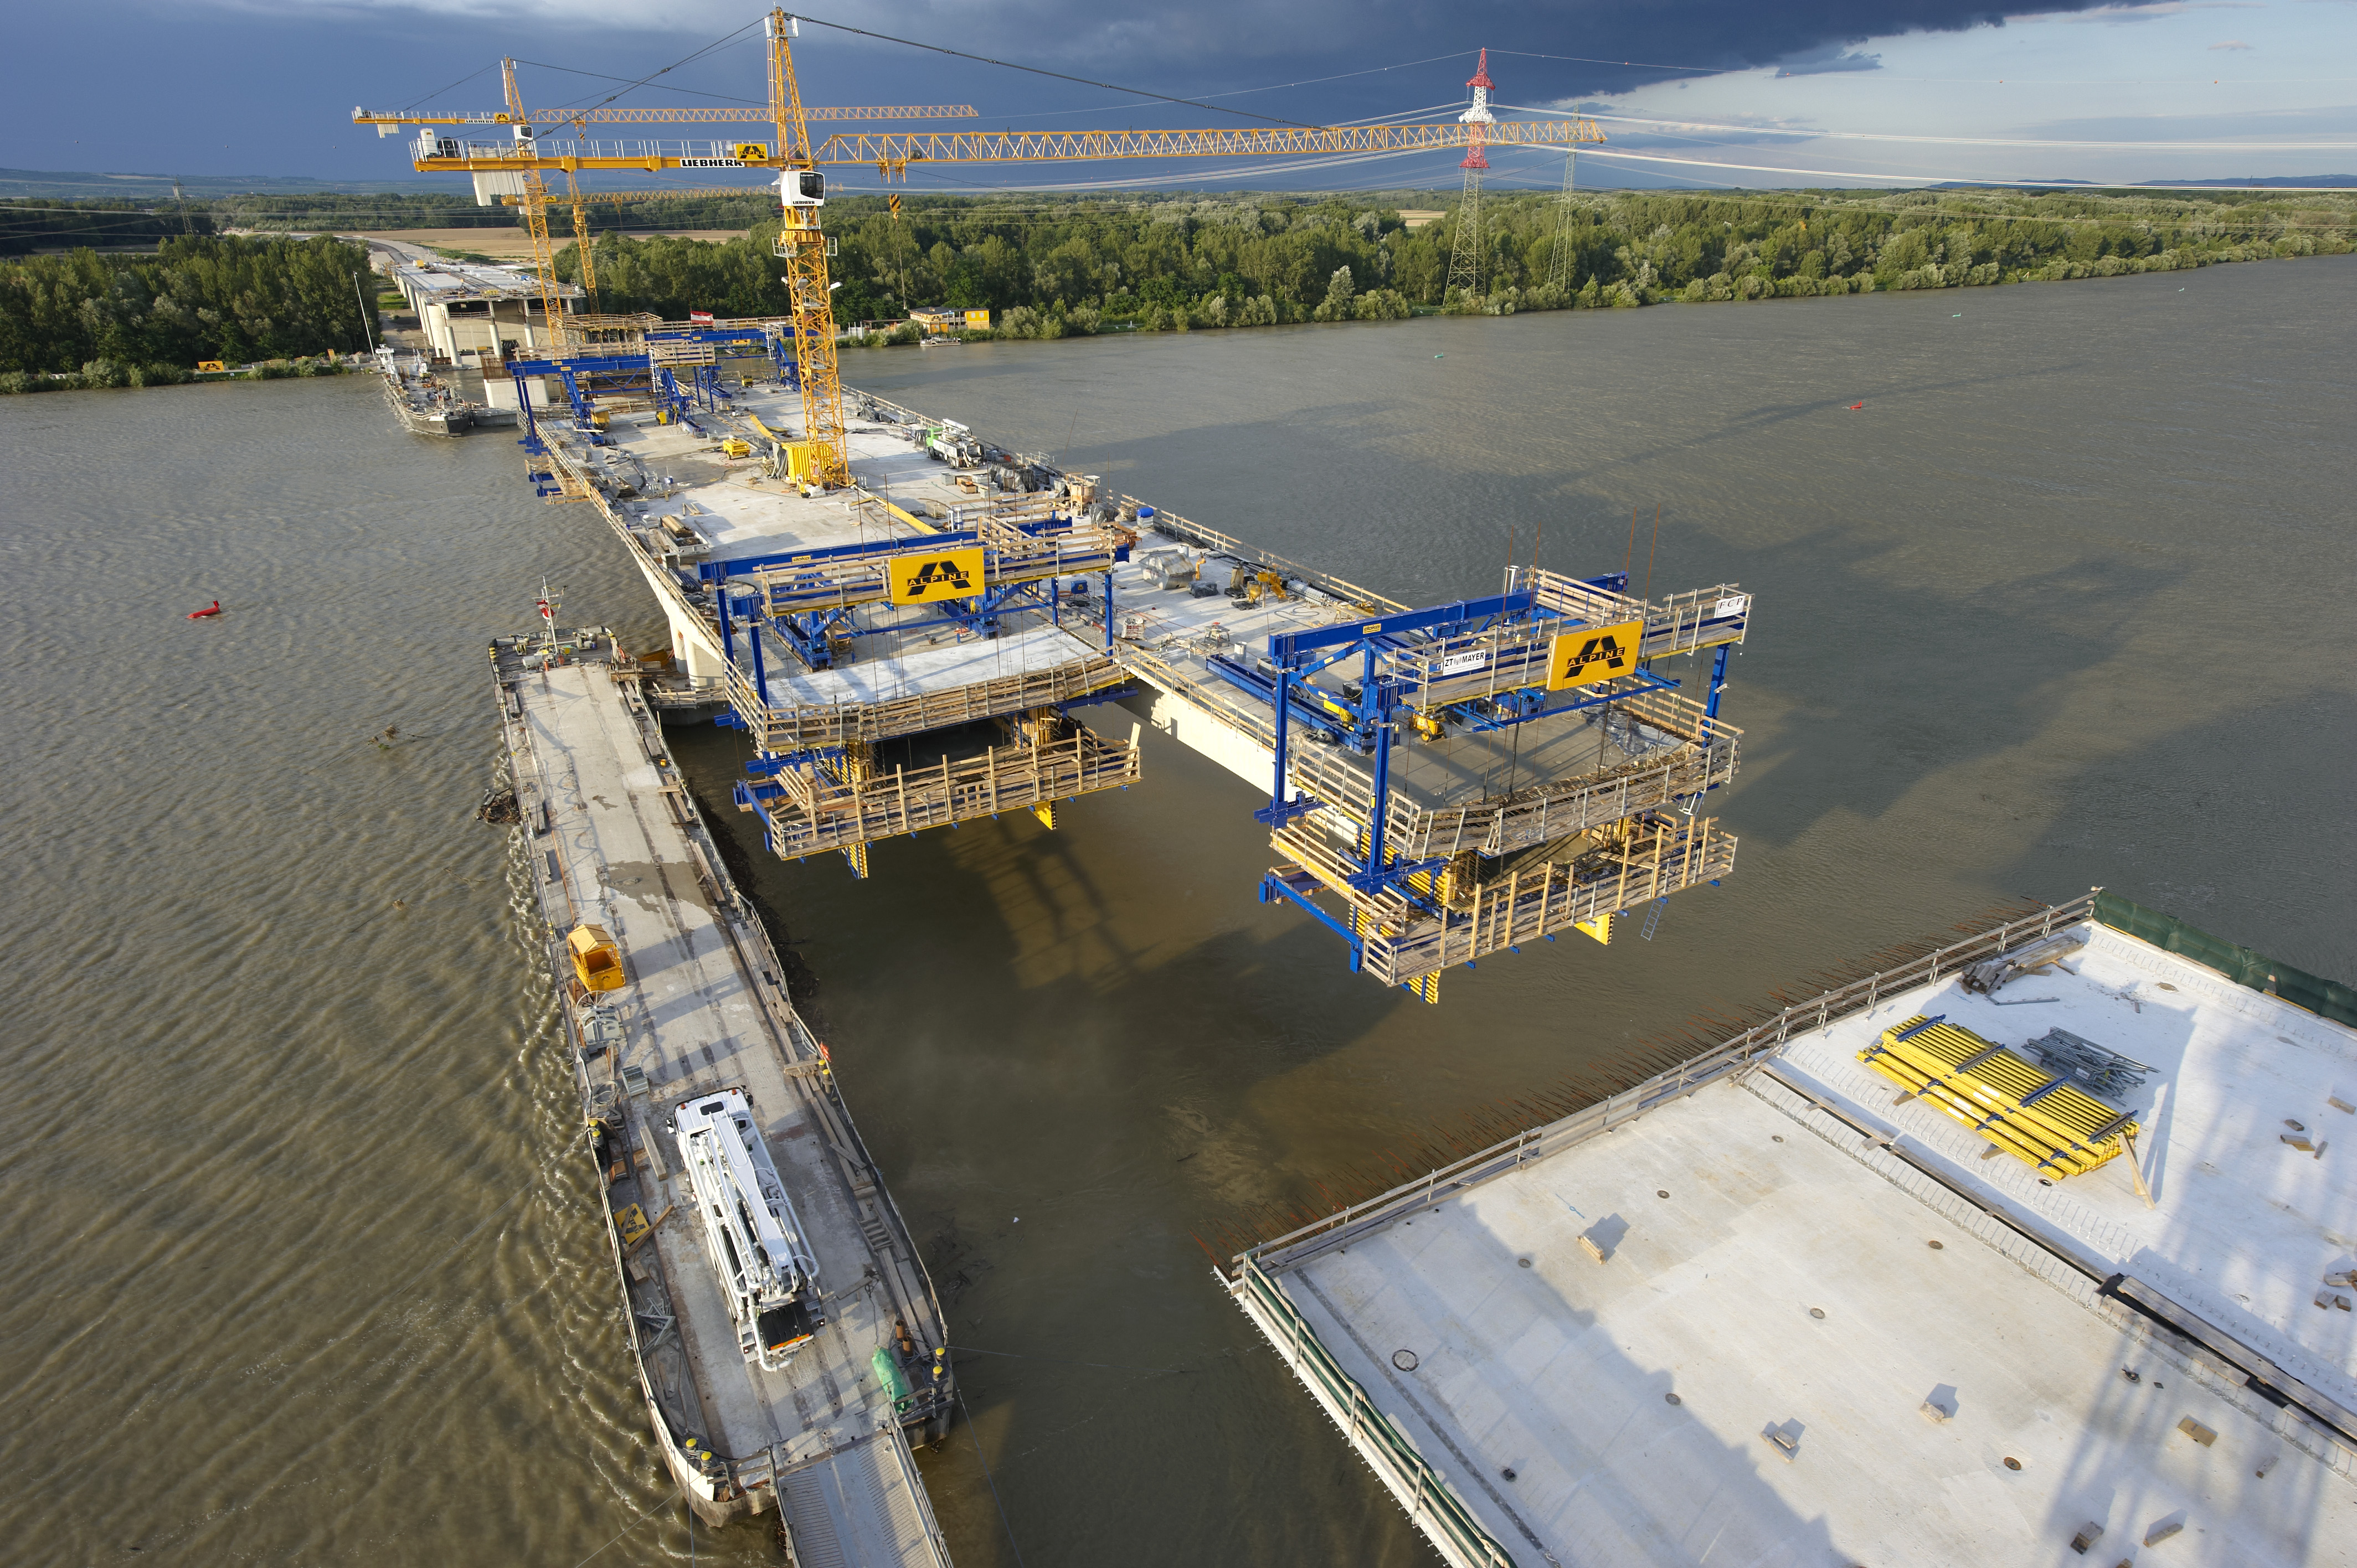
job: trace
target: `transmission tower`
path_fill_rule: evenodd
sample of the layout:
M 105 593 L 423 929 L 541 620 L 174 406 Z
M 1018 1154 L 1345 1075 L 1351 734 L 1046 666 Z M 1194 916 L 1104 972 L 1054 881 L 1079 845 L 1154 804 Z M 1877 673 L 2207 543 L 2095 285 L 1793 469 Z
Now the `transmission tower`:
M 1558 208 L 1558 220 L 1551 254 L 1549 285 L 1557 291 L 1569 290 L 1570 263 L 1573 246 L 1572 236 L 1575 208 L 1573 199 L 1576 179 L 1576 152 L 1567 152 L 1566 174 Z
M 1468 154 L 1462 163 L 1464 185 L 1450 266 L 1443 295 L 1462 287 L 1469 297 L 1480 297 L 1479 278 L 1483 248 L 1480 200 L 1481 175 L 1489 167 L 1484 152 L 1488 127 L 1496 122 L 1489 105 L 1489 94 L 1495 85 L 1486 72 L 1486 49 L 1481 49 L 1476 74 L 1467 84 L 1474 92 L 1472 106 L 1458 118 L 1467 127 Z

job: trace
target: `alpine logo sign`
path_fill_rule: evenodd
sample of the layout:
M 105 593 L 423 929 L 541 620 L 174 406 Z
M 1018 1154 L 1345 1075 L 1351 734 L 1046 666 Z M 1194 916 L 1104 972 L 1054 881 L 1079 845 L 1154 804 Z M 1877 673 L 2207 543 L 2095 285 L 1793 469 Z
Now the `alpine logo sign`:
M 1608 626 L 1585 628 L 1555 636 L 1552 641 L 1545 688 L 1551 692 L 1579 687 L 1635 671 L 1644 628 L 1641 619 Z
M 985 549 L 979 545 L 969 548 L 897 557 L 888 566 L 890 602 L 897 605 L 911 605 L 974 596 L 981 591 L 985 567 Z

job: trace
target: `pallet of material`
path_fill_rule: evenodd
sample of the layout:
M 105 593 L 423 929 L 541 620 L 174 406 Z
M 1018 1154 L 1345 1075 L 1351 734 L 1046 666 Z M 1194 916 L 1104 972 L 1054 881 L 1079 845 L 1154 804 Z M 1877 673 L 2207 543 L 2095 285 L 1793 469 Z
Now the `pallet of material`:
M 1885 1031 L 1857 1058 L 1898 1085 L 1908 1097 L 1922 1100 L 2042 1174 L 2060 1178 L 2093 1170 L 2116 1156 L 2139 1128 L 2131 1116 L 2101 1102 L 2024 1058 L 1966 1029 L 1919 1015 Z

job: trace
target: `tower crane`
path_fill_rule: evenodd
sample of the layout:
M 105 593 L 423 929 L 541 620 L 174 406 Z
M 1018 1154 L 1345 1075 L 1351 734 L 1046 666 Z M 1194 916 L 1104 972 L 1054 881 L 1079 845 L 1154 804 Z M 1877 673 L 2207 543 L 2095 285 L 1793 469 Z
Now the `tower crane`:
M 1468 190 L 1476 193 L 1486 145 L 1563 146 L 1607 140 L 1589 119 L 1498 122 L 1489 109 L 1486 51 L 1474 81 L 1474 109 L 1457 122 L 1320 127 L 1286 125 L 1211 130 L 1022 132 L 937 131 L 837 133 L 813 144 L 811 122 L 974 117 L 970 105 L 816 109 L 802 104 L 791 47 L 799 24 L 780 7 L 764 17 L 770 87 L 767 112 L 746 108 L 655 108 L 525 113 L 508 60 L 506 111 L 441 117 L 354 110 L 353 121 L 389 135 L 404 124 L 423 128 L 411 151 L 418 172 L 470 173 L 480 202 L 509 199 L 522 207 L 541 275 L 544 314 L 554 337 L 565 331 L 547 232 L 545 170 L 583 171 L 773 168 L 781 220 L 774 252 L 784 263 L 791 301 L 790 331 L 799 369 L 810 482 L 833 489 L 849 482 L 823 215 L 826 166 L 873 165 L 886 179 L 903 178 L 911 163 L 1039 163 L 1177 157 L 1259 157 L 1467 149 Z M 759 119 L 772 127 L 772 144 L 592 140 L 589 123 L 727 123 Z M 475 142 L 436 134 L 434 126 L 506 125 L 510 141 Z M 587 287 L 589 250 L 579 188 L 569 182 Z M 576 140 L 544 145 L 536 126 L 571 124 Z

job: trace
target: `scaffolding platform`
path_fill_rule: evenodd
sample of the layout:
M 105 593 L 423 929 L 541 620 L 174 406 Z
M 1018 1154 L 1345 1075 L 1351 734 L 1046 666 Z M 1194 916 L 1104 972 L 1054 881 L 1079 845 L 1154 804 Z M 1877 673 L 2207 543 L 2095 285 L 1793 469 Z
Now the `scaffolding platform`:
M 1440 972 L 1569 929 L 1609 940 L 1615 917 L 1663 900 L 1730 874 L 1738 846 L 1698 806 L 1736 777 L 1742 736 L 1718 715 L 1729 654 L 1749 634 L 1752 597 L 1730 583 L 1646 599 L 1617 574 L 1585 580 L 1527 565 L 1507 571 L 1498 594 L 1419 608 L 1272 553 L 942 421 L 866 394 L 848 392 L 848 487 L 823 492 L 807 482 L 791 427 L 800 402 L 789 379 L 725 387 L 704 367 L 682 383 L 648 352 L 639 385 L 605 360 L 572 366 L 526 438 L 546 494 L 596 503 L 665 605 L 678 677 L 660 684 L 667 704 L 721 703 L 754 752 L 736 803 L 762 818 L 770 849 L 791 859 L 837 850 L 865 876 L 871 844 L 1015 809 L 1033 809 L 1052 827 L 1058 804 L 1139 779 L 1138 728 L 1124 742 L 1079 711 L 1111 701 L 1265 792 L 1258 820 L 1277 855 L 1258 893 L 1297 906 L 1338 933 L 1353 969 L 1436 1001 Z M 885 768 L 875 748 L 897 743 L 927 754 Z M 1656 666 L 1691 660 L 1684 681 Z

